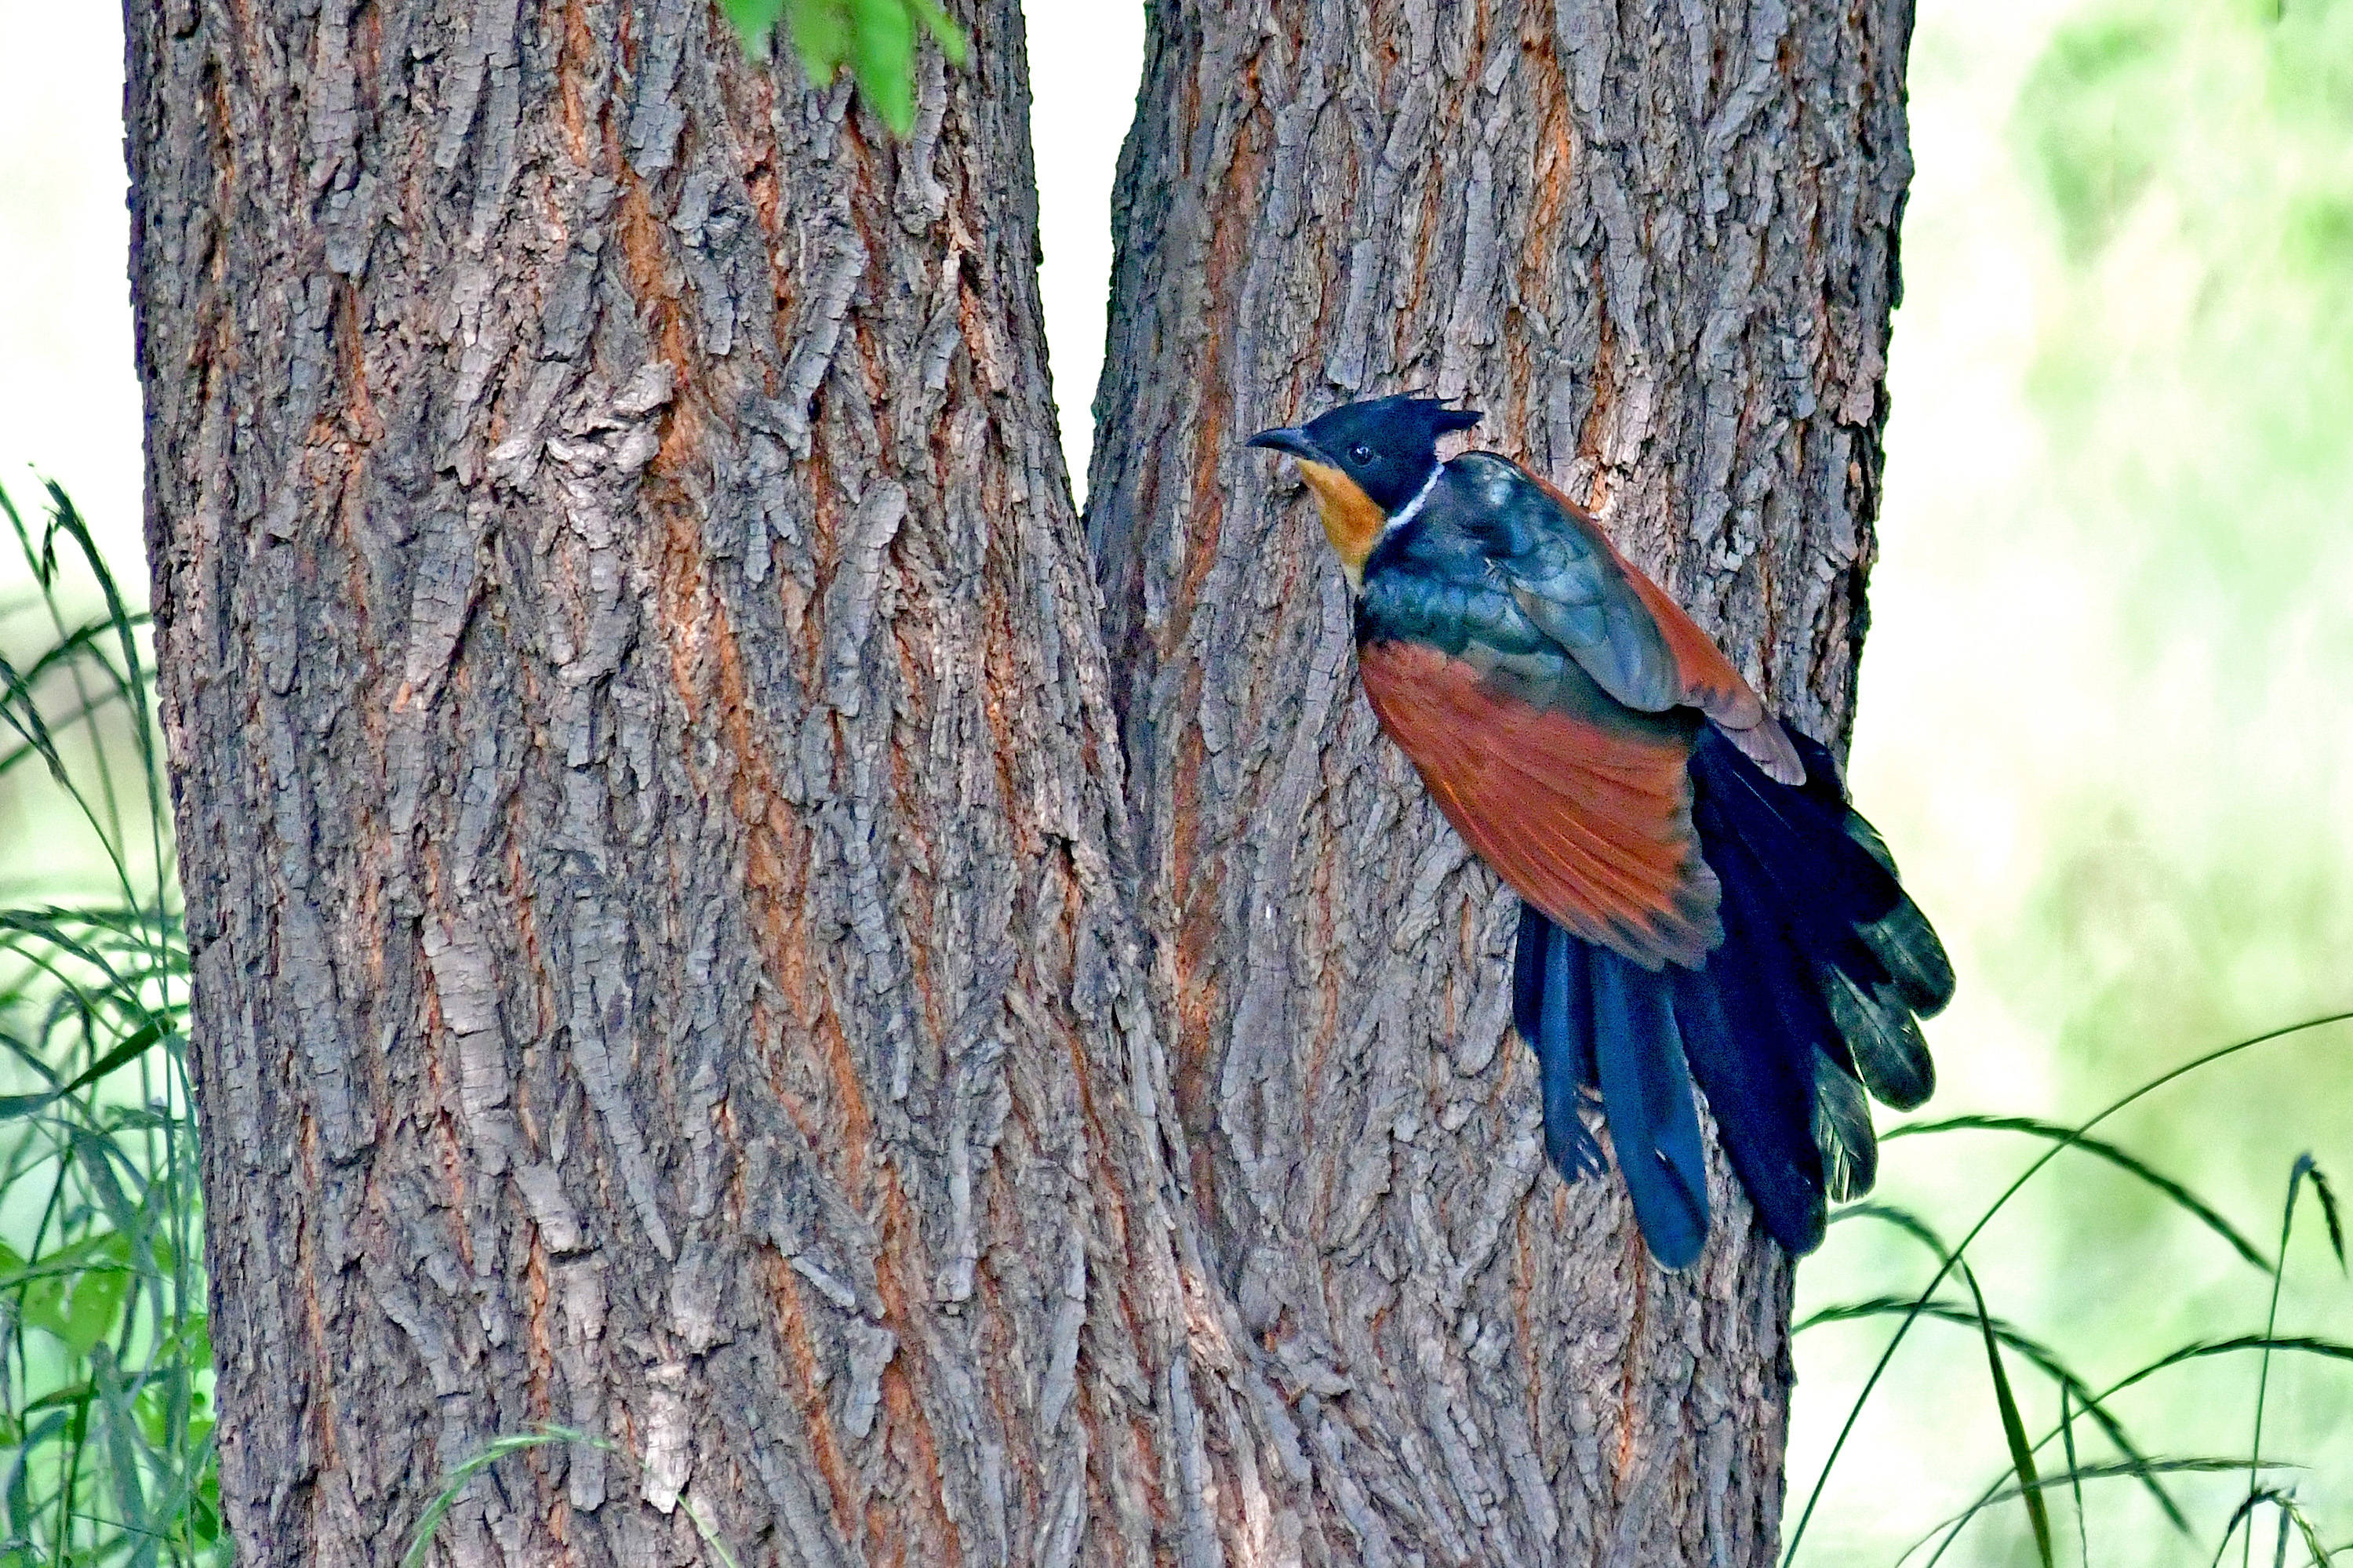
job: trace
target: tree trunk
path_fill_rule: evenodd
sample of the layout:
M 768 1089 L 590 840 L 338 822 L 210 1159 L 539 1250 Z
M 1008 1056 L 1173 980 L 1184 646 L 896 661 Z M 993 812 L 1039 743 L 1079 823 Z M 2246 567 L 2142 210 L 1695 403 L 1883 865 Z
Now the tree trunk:
M 1018 8 L 1000 0 L 971 12 L 973 69 L 923 69 L 919 129 L 904 146 L 790 66 L 757 70 L 708 7 L 645 0 L 370 5 L 344 0 L 137 8 L 131 111 L 155 604 L 193 959 L 225 1503 L 248 1565 L 395 1562 L 444 1473 L 496 1436 L 563 1423 L 618 1446 L 538 1448 L 467 1490 L 440 1560 L 517 1564 L 705 1562 L 681 1496 L 750 1563 L 1143 1562 L 1157 1536 L 1210 1531 L 1173 1201 L 1155 1125 L 1155 1049 L 1119 870 L 1127 833 L 1092 586 L 1047 400 Z
M 1900 149 L 1901 15 L 1731 25 L 1663 65 L 1615 57 L 1601 17 L 1504 25 L 1470 11 L 1385 19 L 1377 46 L 1321 0 L 1309 37 L 1163 10 L 1122 199 L 1127 220 L 1097 514 L 1120 701 L 1046 397 L 1018 8 L 970 0 L 971 69 L 923 65 L 914 138 L 894 144 L 839 90 L 749 65 L 705 5 L 675 0 L 168 0 L 132 10 L 129 117 L 154 601 L 188 914 L 225 1501 L 247 1564 L 393 1563 L 446 1472 L 497 1436 L 554 1422 L 612 1443 L 535 1447 L 470 1484 L 438 1541 L 453 1563 L 704 1562 L 698 1515 L 747 1563 L 1760 1561 L 1770 1550 L 1785 1369 L 1785 1271 L 1742 1234 L 1687 1281 L 1649 1271 L 1611 1192 L 1541 1176 L 1525 1063 L 1503 1034 L 1502 912 L 1356 702 L 1338 588 L 1236 439 L 1336 389 L 1421 379 L 1499 395 L 1494 439 L 1618 492 L 1627 537 L 1741 647 L 1771 652 L 1767 687 L 1810 726 L 1844 720 L 1871 499 Z M 1622 36 L 1685 38 L 1680 13 Z M 1311 185 L 1289 147 L 1333 160 Z
M 1118 256 L 1089 509 L 1140 835 L 1141 895 L 1210 1264 L 1258 1340 L 1262 1374 L 1300 1413 L 1317 1496 L 1345 1520 L 1345 1558 L 1573 1563 L 1770 1563 L 1782 1491 L 1790 1272 L 1715 1161 L 1715 1238 L 1695 1271 L 1672 1277 L 1650 1265 L 1616 1179 L 1565 1188 L 1544 1162 L 1532 1054 L 1507 1031 L 1514 898 L 1466 853 L 1357 694 L 1346 591 L 1295 481 L 1241 440 L 1355 397 L 1426 389 L 1488 411 L 1479 439 L 1592 498 L 1623 547 L 1669 586 L 1799 727 L 1838 741 L 1849 726 L 1876 504 L 1897 221 L 1909 174 L 1902 78 L 1911 5 L 1568 0 L 1427 5 L 1296 0 L 1277 13 L 1170 0 L 1151 7 L 1145 89 L 1113 202 Z

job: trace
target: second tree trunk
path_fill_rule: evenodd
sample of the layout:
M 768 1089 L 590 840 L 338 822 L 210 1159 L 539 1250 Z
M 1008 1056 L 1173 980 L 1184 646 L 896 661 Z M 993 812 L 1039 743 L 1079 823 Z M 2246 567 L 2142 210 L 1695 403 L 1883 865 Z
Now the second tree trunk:
M 1357 693 L 1346 589 L 1294 481 L 1242 440 L 1355 397 L 1419 389 L 1486 410 L 1477 435 L 1599 507 L 1621 546 L 1670 587 L 1796 727 L 1838 743 L 1849 724 L 1877 494 L 1897 219 L 1909 174 L 1902 83 L 1909 5 L 1363 5 L 1306 0 L 1275 13 L 1175 3 L 1152 6 L 1145 90 L 1114 199 L 1119 249 L 1088 518 L 1141 831 L 1143 906 L 1211 1264 L 1250 1330 L 1255 1364 L 1300 1420 L 1309 1506 L 1331 1561 L 1770 1563 L 1777 1534 L 1788 1376 L 1788 1265 L 1757 1232 L 1719 1159 L 1710 1179 L 1718 1234 L 1694 1272 L 1668 1277 L 1649 1263 L 1616 1177 L 1565 1188 L 1545 1163 L 1531 1054 L 1509 1031 L 1508 968 L 1517 901 L 1464 852 Z

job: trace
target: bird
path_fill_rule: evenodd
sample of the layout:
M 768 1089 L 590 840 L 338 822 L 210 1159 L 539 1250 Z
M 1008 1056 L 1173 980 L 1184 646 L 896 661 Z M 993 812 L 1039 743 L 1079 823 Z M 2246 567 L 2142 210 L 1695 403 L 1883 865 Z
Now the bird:
M 1859 1197 L 1874 1183 L 1878 1153 L 1867 1096 L 1900 1111 L 1926 1102 L 1936 1079 L 1921 1022 L 1944 1009 L 1955 991 L 1953 966 L 1878 833 L 1852 808 L 1828 747 L 1781 721 L 1683 608 L 1618 551 L 1594 516 L 1538 476 L 1492 450 L 1439 459 L 1439 441 L 1479 424 L 1480 412 L 1411 394 L 1345 403 L 1303 424 L 1260 430 L 1246 444 L 1295 459 L 1352 594 L 1357 671 L 1374 714 L 1464 842 L 1522 900 L 1511 977 L 1514 1028 L 1535 1052 L 1548 1162 L 1570 1183 L 1609 1169 L 1585 1110 L 1597 1107 L 1648 1253 L 1670 1271 L 1695 1264 L 1710 1233 L 1710 1208 L 1694 1082 L 1704 1095 L 1728 1162 L 1767 1234 L 1794 1257 L 1820 1245 L 1831 1202 Z

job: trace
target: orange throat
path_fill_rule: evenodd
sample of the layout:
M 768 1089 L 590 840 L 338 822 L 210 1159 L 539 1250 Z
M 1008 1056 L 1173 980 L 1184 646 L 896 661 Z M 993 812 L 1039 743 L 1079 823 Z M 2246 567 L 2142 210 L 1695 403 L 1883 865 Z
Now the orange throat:
M 1352 589 L 1360 588 L 1364 565 L 1387 524 L 1387 514 L 1351 479 L 1339 468 L 1303 459 L 1298 463 L 1303 478 L 1315 494 L 1324 531 L 1343 566 Z

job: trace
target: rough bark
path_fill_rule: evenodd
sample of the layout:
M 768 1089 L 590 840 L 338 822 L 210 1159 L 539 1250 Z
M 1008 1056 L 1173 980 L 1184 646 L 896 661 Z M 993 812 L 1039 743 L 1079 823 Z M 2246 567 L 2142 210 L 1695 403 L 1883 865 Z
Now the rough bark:
M 1696 1271 L 1668 1277 L 1649 1266 L 1617 1182 L 1563 1187 L 1544 1164 L 1530 1054 L 1508 1033 L 1506 981 L 1515 901 L 1465 853 L 1356 692 L 1345 590 L 1289 470 L 1239 442 L 1353 397 L 1423 388 L 1488 410 L 1479 440 L 1564 481 L 1724 643 L 1786 716 L 1836 741 L 1850 722 L 1876 499 L 1897 221 L 1909 174 L 1902 78 L 1911 5 L 1727 0 L 1490 0 L 1475 5 L 1293 0 L 1267 11 L 1167 0 L 1151 6 L 1145 90 L 1113 202 L 1118 256 L 1089 509 L 1141 840 L 1141 891 L 1212 1270 L 1239 1303 L 1264 1375 L 1300 1412 L 1318 1508 L 1342 1516 L 1341 1556 L 1369 1561 L 1769 1563 L 1778 1526 L 1788 1384 L 1788 1270 L 1715 1161 L 1716 1238 Z
M 1878 380 L 1901 164 L 1901 12 L 1530 16 L 1414 5 L 1365 18 L 1329 0 L 1261 20 L 1163 8 L 1122 196 L 1125 234 L 1094 527 L 1111 600 L 1103 620 L 1056 446 L 1039 326 L 1019 13 L 1012 0 L 969 0 L 970 70 L 923 63 L 915 137 L 894 145 L 847 98 L 748 64 L 705 6 L 679 0 L 170 0 L 132 8 L 129 120 L 154 604 L 189 920 L 226 1506 L 248 1564 L 391 1563 L 446 1470 L 494 1436 L 550 1420 L 615 1443 L 532 1449 L 468 1488 L 439 1552 L 459 1563 L 701 1562 L 685 1498 L 746 1563 L 1763 1562 L 1777 1503 L 1787 1277 L 1739 1227 L 1691 1281 L 1649 1272 L 1608 1188 L 1561 1194 L 1540 1171 L 1525 1061 L 1502 1034 L 1503 904 L 1441 830 L 1354 697 L 1338 584 L 1235 438 L 1325 395 L 1417 380 L 1496 397 L 1496 438 L 1618 498 L 1620 525 L 1810 725 L 1844 720 L 1877 455 Z
M 1133 1562 L 1212 1533 L 1174 1202 L 1155 1126 L 1156 1059 L 1119 871 L 1126 830 L 1092 585 L 1046 395 L 1018 9 L 1008 0 L 971 8 L 973 69 L 923 69 L 920 125 L 903 146 L 791 66 L 755 69 L 708 6 L 655 0 L 372 5 L 354 0 L 200 0 L 132 8 L 130 113 L 154 600 L 192 951 L 225 1504 L 248 1565 L 393 1563 L 444 1472 L 497 1436 L 560 1422 L 618 1445 L 536 1448 L 467 1490 L 439 1560 L 516 1564 L 704 1562 L 681 1495 L 750 1563 Z

